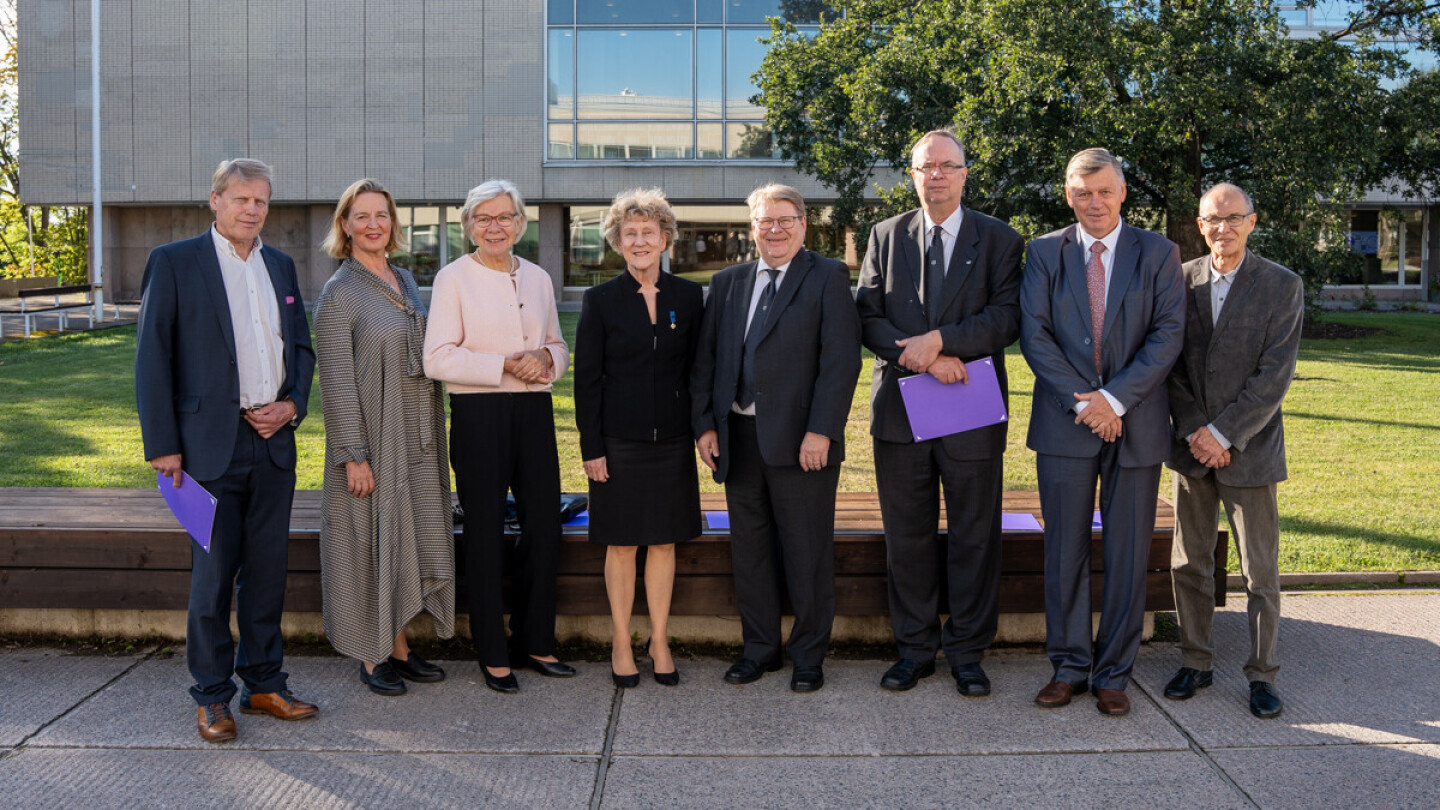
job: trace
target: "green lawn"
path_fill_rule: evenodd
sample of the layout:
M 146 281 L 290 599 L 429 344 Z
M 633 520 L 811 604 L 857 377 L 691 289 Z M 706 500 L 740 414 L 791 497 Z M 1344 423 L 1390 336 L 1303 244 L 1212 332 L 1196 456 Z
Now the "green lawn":
M 1440 316 L 1389 313 L 1331 315 L 1338 322 L 1384 328 L 1388 334 L 1347 341 L 1305 341 L 1286 409 L 1291 480 L 1280 486 L 1283 571 L 1440 570 L 1440 328 Z M 129 327 L 0 345 L 0 486 L 144 487 L 153 485 L 153 474 L 143 461 L 133 402 L 134 328 Z M 1028 421 L 1032 377 L 1016 347 L 1008 355 L 1013 426 L 1006 461 L 1006 488 L 1031 489 L 1035 487 L 1034 454 L 1024 448 L 1024 427 Z M 870 366 L 868 353 L 847 430 L 849 456 L 841 476 L 842 491 L 873 491 L 874 477 L 867 429 Z M 556 418 L 564 488 L 584 491 L 569 377 L 556 386 Z M 319 488 L 323 465 L 323 422 L 317 395 L 300 434 L 299 487 Z M 576 315 L 563 314 L 561 323 L 572 346 Z M 705 474 L 701 486 L 709 492 L 719 489 Z

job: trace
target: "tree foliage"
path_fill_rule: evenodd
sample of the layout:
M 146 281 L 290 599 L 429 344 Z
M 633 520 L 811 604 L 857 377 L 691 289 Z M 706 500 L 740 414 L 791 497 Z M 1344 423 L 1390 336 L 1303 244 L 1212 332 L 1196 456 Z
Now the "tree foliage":
M 908 165 L 907 147 L 921 132 L 952 124 L 967 143 L 967 204 L 1002 217 L 1030 237 L 1074 221 L 1063 197 L 1063 169 L 1070 155 L 1089 146 L 1106 146 L 1126 163 L 1128 188 L 1127 218 L 1163 228 L 1188 259 L 1205 252 L 1194 221 L 1198 197 L 1213 182 L 1232 181 L 1253 194 L 1263 226 L 1290 233 L 1271 241 L 1288 245 L 1343 242 L 1343 204 L 1380 185 L 1419 194 L 1440 190 L 1440 88 L 1434 75 L 1414 77 L 1405 59 L 1377 41 L 1404 31 L 1422 47 L 1434 48 L 1439 33 L 1434 0 L 1371 0 L 1356 12 L 1345 35 L 1292 40 L 1273 2 L 1262 0 L 1076 0 L 1059 6 L 1049 0 L 850 0 L 816 35 L 776 21 L 757 80 L 763 105 L 783 156 L 837 191 L 835 222 L 865 230 L 876 218 L 916 205 L 913 189 L 896 170 Z M 1311 276 L 1337 257 L 1315 255 Z

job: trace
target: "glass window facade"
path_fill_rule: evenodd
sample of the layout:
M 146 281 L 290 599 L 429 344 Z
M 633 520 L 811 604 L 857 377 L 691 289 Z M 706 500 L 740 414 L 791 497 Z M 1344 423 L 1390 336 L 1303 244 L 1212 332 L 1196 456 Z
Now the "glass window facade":
M 548 0 L 547 39 L 547 162 L 587 161 L 777 160 L 779 156 L 764 122 L 764 109 L 749 100 L 757 91 L 752 79 L 766 52 L 760 40 L 769 35 L 768 17 L 780 17 L 807 27 L 834 13 L 827 4 L 810 0 Z
M 1416 287 L 1422 285 L 1422 269 L 1425 257 L 1425 211 L 1418 209 L 1372 209 L 1351 211 L 1349 245 L 1364 257 L 1363 267 L 1348 277 L 1332 280 L 1337 284 L 1403 287 Z

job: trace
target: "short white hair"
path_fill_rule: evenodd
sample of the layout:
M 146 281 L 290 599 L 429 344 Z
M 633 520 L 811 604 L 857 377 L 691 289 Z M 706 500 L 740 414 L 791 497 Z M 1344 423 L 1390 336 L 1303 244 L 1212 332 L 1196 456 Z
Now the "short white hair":
M 489 201 L 504 195 L 508 195 L 515 210 L 519 226 L 523 227 L 526 223 L 524 202 L 520 192 L 513 182 L 502 179 L 490 179 L 469 190 L 462 211 L 462 229 L 469 238 L 472 215 L 476 208 Z

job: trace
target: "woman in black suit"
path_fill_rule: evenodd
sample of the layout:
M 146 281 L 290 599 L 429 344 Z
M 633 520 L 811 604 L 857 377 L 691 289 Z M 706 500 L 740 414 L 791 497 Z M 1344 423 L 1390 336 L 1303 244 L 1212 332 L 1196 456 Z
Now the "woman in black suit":
M 703 290 L 699 284 L 661 272 L 662 258 L 677 234 L 675 215 L 658 188 L 624 191 L 615 198 L 602 226 L 608 243 L 626 260 L 627 272 L 586 291 L 577 333 L 574 372 L 575 411 L 585 472 L 589 480 L 589 541 L 606 545 L 605 578 L 613 622 L 612 677 L 618 687 L 638 686 L 639 674 L 631 646 L 630 621 L 634 602 L 638 546 L 647 546 L 644 580 L 651 634 L 649 648 L 657 683 L 677 685 L 680 677 L 668 647 L 667 628 L 675 566 L 675 543 L 701 535 L 697 473 L 691 436 L 688 382 L 703 312 Z

